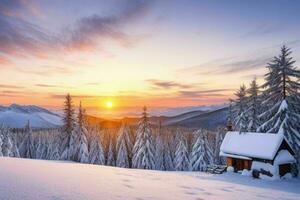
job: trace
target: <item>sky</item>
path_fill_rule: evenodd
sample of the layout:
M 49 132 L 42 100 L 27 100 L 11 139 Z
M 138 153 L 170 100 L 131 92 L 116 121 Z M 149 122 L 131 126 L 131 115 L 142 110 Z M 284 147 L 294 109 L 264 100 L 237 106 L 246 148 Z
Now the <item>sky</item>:
M 212 0 L 147 0 L 74 0 L 70 1 L 52 0 L 0 0 L 0 105 L 8 105 L 12 103 L 37 105 L 53 109 L 61 109 L 66 93 L 71 93 L 75 106 L 80 102 L 91 112 L 96 114 L 131 113 L 145 105 L 153 109 L 175 108 L 226 103 L 241 84 L 247 85 L 255 77 L 262 83 L 266 64 L 274 56 L 279 55 L 280 47 L 284 44 L 292 49 L 294 59 L 300 60 L 300 1 L 290 0 L 267 1 L 227 0 L 222 1 Z M 113 107 L 107 106 L 107 102 L 113 102 Z

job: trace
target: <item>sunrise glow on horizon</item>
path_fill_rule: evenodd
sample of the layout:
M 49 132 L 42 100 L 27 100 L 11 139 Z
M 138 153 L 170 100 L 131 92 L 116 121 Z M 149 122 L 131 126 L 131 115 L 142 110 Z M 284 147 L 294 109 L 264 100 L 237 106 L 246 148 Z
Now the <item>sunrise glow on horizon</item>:
M 186 1 L 137 1 L 105 0 L 86 3 L 82 0 L 66 1 L 52 0 L 6 1 L 0 5 L 0 105 L 8 105 L 13 103 L 38 105 L 48 108 L 61 109 L 66 93 L 72 94 L 75 106 L 81 101 L 87 110 L 101 113 L 121 111 L 125 113 L 136 109 L 140 110 L 145 104 L 151 108 L 163 108 L 221 104 L 226 103 L 242 83 L 248 85 L 255 76 L 261 82 L 266 71 L 265 66 L 271 57 L 279 53 L 279 48 L 283 43 L 292 48 L 294 59 L 300 60 L 300 28 L 293 25 L 300 19 L 300 4 L 290 5 L 283 3 L 286 1 L 278 1 L 271 4 L 267 1 L 229 1 L 222 5 L 217 1 L 190 1 L 187 5 Z M 291 14 L 295 17 L 287 19 Z

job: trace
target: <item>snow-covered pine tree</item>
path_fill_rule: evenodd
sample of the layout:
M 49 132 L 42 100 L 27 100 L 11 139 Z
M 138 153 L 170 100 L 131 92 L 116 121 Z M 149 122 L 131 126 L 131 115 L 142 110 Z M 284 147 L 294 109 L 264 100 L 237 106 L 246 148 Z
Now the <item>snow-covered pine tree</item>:
M 115 162 L 114 144 L 112 135 L 109 136 L 109 141 L 107 153 L 107 158 L 106 165 L 111 166 L 115 166 L 116 163 Z
M 3 156 L 9 157 L 13 157 L 13 154 L 12 149 L 13 145 L 11 140 L 10 137 L 10 133 L 8 128 L 3 126 L 1 127 L 2 137 L 2 152 Z
M 131 166 L 130 163 L 130 153 L 128 153 L 132 151 L 132 144 L 130 136 L 130 132 L 129 127 L 125 124 L 127 123 L 122 123 L 122 125 L 118 133 L 117 144 L 116 149 L 117 147 L 117 153 L 116 166 L 121 167 L 128 168 Z
M 219 164 L 224 164 L 225 161 L 224 158 L 219 155 L 220 153 L 220 149 L 221 145 L 226 133 L 226 131 L 224 127 L 218 127 L 216 131 L 215 140 L 213 152 L 214 156 L 214 164 L 221 165 Z
M 80 143 L 79 139 L 80 135 L 80 131 L 78 125 L 75 125 L 74 129 L 71 134 L 70 137 L 70 141 L 69 145 L 68 152 L 69 159 L 75 161 L 79 161 L 78 156 L 79 158 L 79 153 Z
M 177 128 L 176 134 L 178 139 L 177 148 L 175 154 L 174 162 L 175 170 L 178 171 L 185 171 L 189 170 L 189 155 L 187 141 L 185 135 Z
M 22 139 L 21 138 L 21 143 L 19 147 L 19 151 L 20 157 L 25 158 L 27 157 L 27 152 L 29 151 L 30 137 L 31 131 L 30 126 L 30 122 L 28 121 L 24 129 L 23 137 L 21 137 Z
M 78 112 L 77 123 L 71 134 L 69 148 L 69 158 L 75 161 L 86 163 L 88 163 L 89 159 L 88 144 L 86 136 L 87 134 L 87 130 L 85 124 L 84 115 L 85 115 L 80 101 L 79 109 Z
M 48 133 L 48 135 L 47 139 L 45 143 L 46 147 L 46 150 L 45 159 L 50 160 L 51 160 L 51 155 L 53 151 L 53 149 L 52 140 L 53 140 L 50 133 Z
M 3 156 L 2 151 L 3 137 L 2 133 L 2 129 L 0 129 L 0 156 Z
M 49 153 L 49 159 L 52 160 L 59 160 L 61 158 L 59 148 L 60 143 L 59 143 L 55 137 L 53 137 L 51 141 L 51 151 Z
M 213 155 L 212 150 L 210 147 L 207 137 L 207 133 L 200 129 L 201 130 L 196 131 L 195 136 L 195 141 L 193 145 L 191 156 L 190 166 L 190 170 L 195 171 L 204 171 L 206 170 L 208 165 L 213 163 Z
M 74 129 L 75 120 L 74 117 L 74 110 L 71 96 L 69 95 L 71 94 L 67 94 L 64 104 L 64 108 L 63 123 L 63 130 L 61 136 L 61 146 L 60 151 L 61 159 L 65 160 L 69 160 L 70 159 L 69 150 L 70 140 L 72 132 Z
M 125 140 L 124 138 L 121 138 L 119 142 L 118 149 L 117 153 L 116 166 L 125 168 L 129 168 L 129 158 L 127 149 L 126 145 Z
M 300 86 L 299 82 L 300 76 L 300 71 L 294 65 L 295 62 L 291 56 L 292 51 L 284 45 L 281 49 L 281 52 L 279 56 L 274 57 L 268 65 L 268 72 L 265 76 L 265 82 L 263 85 L 264 90 L 263 95 L 262 107 L 264 110 L 260 115 L 260 119 L 262 123 L 258 129 L 258 131 L 262 132 L 275 133 L 279 133 L 284 134 L 293 147 L 296 152 L 300 152 L 300 132 L 299 134 L 300 126 L 300 102 L 297 96 L 299 97 Z M 300 155 L 298 155 L 298 159 L 300 160 Z
M 19 152 L 18 147 L 15 140 L 13 138 L 12 143 L 13 145 L 12 150 L 12 151 L 14 155 L 12 156 L 16 157 L 20 157 L 20 156 Z
M 36 142 L 35 138 L 33 134 L 30 135 L 29 151 L 27 151 L 27 156 L 26 156 L 27 158 L 31 158 L 35 159 L 36 157 Z
M 40 132 L 39 135 L 37 147 L 36 152 L 36 157 L 34 158 L 39 159 L 44 159 L 46 158 L 46 154 L 47 152 L 45 140 L 41 137 L 44 137 L 41 135 L 45 133 Z
M 175 170 L 174 169 L 174 164 L 173 162 L 172 155 L 171 151 L 170 146 L 167 140 L 163 140 L 164 144 L 163 153 L 163 160 L 164 170 L 171 171 Z
M 84 163 L 88 163 L 89 161 L 89 155 L 87 143 L 87 139 L 84 134 L 81 134 L 80 137 L 80 141 L 79 156 L 79 162 Z
M 246 112 L 246 100 L 247 102 L 246 93 L 246 89 L 245 85 L 241 85 L 239 89 L 235 94 L 235 96 L 238 98 L 235 100 L 234 113 L 234 129 L 240 132 L 245 132 L 247 127 L 247 116 L 245 110 Z
M 156 168 L 154 169 L 161 170 L 166 170 L 165 163 L 164 165 L 165 153 L 164 148 L 164 143 L 161 132 L 161 124 L 160 124 L 157 135 L 156 134 L 155 149 L 155 162 Z
M 1 134 L 1 142 L 2 142 L 1 146 L 2 154 L 3 156 L 12 157 L 20 157 L 18 149 L 16 146 L 14 139 L 13 139 L 11 130 L 7 127 L 2 126 L 0 129 Z
M 91 137 L 91 139 L 89 147 L 89 163 L 94 164 L 104 165 L 105 163 L 105 156 L 104 151 L 101 140 L 99 138 L 101 137 L 97 137 L 96 133 L 93 133 Z
M 134 146 L 133 153 L 133 158 L 132 165 L 134 168 L 147 169 L 155 169 L 155 158 L 154 156 L 155 152 L 150 124 L 149 121 L 147 111 L 147 109 L 144 105 L 142 117 L 139 123 L 137 131 L 137 138 Z
M 259 120 L 260 104 L 261 103 L 260 100 L 259 96 L 260 94 L 259 87 L 257 83 L 256 78 L 254 78 L 251 83 L 250 86 L 251 87 L 247 90 L 248 96 L 247 100 L 246 113 L 248 121 L 247 124 L 247 131 L 250 132 L 256 132 L 256 131 L 259 126 Z
M 233 100 L 231 99 L 229 99 L 229 104 L 227 118 L 227 129 L 228 131 L 232 131 L 233 129 L 233 108 L 232 103 L 233 105 Z

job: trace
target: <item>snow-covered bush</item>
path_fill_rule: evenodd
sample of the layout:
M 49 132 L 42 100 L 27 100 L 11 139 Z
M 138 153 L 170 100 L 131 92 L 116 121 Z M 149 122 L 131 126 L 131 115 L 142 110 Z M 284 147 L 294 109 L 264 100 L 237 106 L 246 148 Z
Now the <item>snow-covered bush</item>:
M 280 178 L 284 179 L 291 179 L 293 177 L 291 173 L 286 173 L 285 175 Z
M 232 166 L 228 166 L 227 168 L 227 172 L 234 172 L 234 168 Z
M 251 176 L 252 175 L 252 171 L 251 170 L 243 169 L 242 174 L 240 175 L 247 176 Z

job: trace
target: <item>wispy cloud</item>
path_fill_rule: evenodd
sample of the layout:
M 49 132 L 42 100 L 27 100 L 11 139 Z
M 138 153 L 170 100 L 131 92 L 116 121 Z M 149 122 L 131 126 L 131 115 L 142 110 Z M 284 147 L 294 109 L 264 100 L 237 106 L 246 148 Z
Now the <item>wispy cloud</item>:
M 0 7 L 0 14 L 8 16 L 21 17 L 28 13 L 32 15 L 39 16 L 41 16 L 41 12 L 36 3 L 36 1 L 32 0 L 1 0 Z
M 133 45 L 143 37 L 139 35 L 134 35 L 127 33 L 123 30 L 126 24 L 132 23 L 147 14 L 153 1 L 141 1 L 143 0 L 128 1 L 118 4 L 119 10 L 117 14 L 105 16 L 94 15 L 80 18 L 72 25 L 70 25 L 59 31 L 54 33 L 39 26 L 31 23 L 22 18 L 11 17 L 13 16 L 7 13 L 10 11 L 17 13 L 17 11 L 25 9 L 34 10 L 30 3 L 20 0 L 18 1 L 14 0 L 11 2 L 6 0 L 0 7 L 0 52 L 4 55 L 24 57 L 29 56 L 34 56 L 40 58 L 47 58 L 53 54 L 60 54 L 67 51 L 90 51 L 97 48 L 103 49 L 104 48 L 102 44 L 107 41 L 114 41 L 124 47 L 129 47 Z M 0 59 L 0 64 L 6 62 L 6 57 Z
M 67 88 L 70 89 L 75 87 L 73 86 L 69 86 L 61 84 L 48 84 L 38 83 L 40 84 L 36 84 L 33 86 L 44 88 Z
M 152 1 L 147 1 L 137 0 L 135 1 L 125 1 L 126 3 L 122 5 L 119 13 L 115 15 L 108 16 L 102 17 L 104 16 L 94 15 L 88 17 L 84 17 L 78 20 L 73 27 L 67 29 L 67 37 L 63 38 L 66 42 L 66 46 L 70 49 L 81 50 L 89 49 L 93 48 L 100 43 L 106 40 L 112 40 L 117 42 L 123 46 L 130 46 L 136 42 L 140 37 L 133 36 L 126 33 L 121 29 L 127 24 L 136 20 L 146 15 L 148 12 L 152 4 Z
M 41 28 L 22 19 L 14 18 L 12 17 L 0 16 L 0 51 L 3 55 L 18 56 L 24 57 L 30 55 L 38 57 L 43 58 L 47 57 L 47 52 L 50 50 L 54 51 L 55 49 L 59 51 L 59 48 L 55 48 L 58 44 L 58 39 L 53 36 L 49 35 L 46 31 Z
M 0 90 L 0 95 L 4 97 L 29 97 L 33 95 L 37 95 L 40 93 L 36 93 L 31 91 L 17 90 L 20 88 L 11 88 L 11 90 L 9 89 Z
M 190 67 L 186 67 L 178 70 L 177 73 L 192 73 L 198 75 L 223 75 L 237 73 L 254 71 L 261 68 L 264 68 L 269 60 L 270 60 L 271 56 L 263 56 L 259 57 L 255 57 L 242 59 L 237 57 L 233 57 L 221 59 L 217 59 L 198 65 Z
M 225 74 L 232 73 L 243 72 L 265 67 L 266 64 L 270 58 L 271 57 L 261 57 L 257 58 L 252 58 L 244 60 L 229 62 L 228 63 L 220 64 L 218 69 L 212 71 L 207 73 L 216 73 L 220 74 L 225 73 Z
M 219 97 L 228 96 L 223 93 L 228 92 L 235 91 L 232 89 L 213 89 L 211 90 L 182 90 L 178 91 L 178 94 L 180 98 L 198 98 L 215 97 Z
M 173 81 L 169 81 L 154 79 L 150 79 L 146 80 L 152 87 L 162 89 L 171 89 L 176 88 L 174 89 L 182 88 L 180 89 L 187 88 L 185 89 L 190 88 L 195 86 L 193 85 L 188 84 L 184 84 L 177 82 Z
M 74 68 L 63 67 L 57 66 L 56 66 L 45 65 L 41 66 L 37 69 L 31 69 L 17 68 L 17 70 L 23 73 L 32 74 L 45 77 L 44 76 L 48 77 L 54 75 L 60 75 L 58 74 L 68 75 L 73 73 L 77 71 L 77 68 L 72 67 Z
M 2 89 L 5 88 L 8 89 L 6 88 L 17 89 L 22 89 L 25 87 L 14 85 L 0 84 L 0 88 Z
M 266 23 L 262 23 L 258 25 L 251 30 L 240 36 L 240 38 L 244 38 L 243 39 L 256 36 L 260 36 L 268 34 L 270 34 L 282 31 L 284 26 L 284 24 L 274 24 Z

